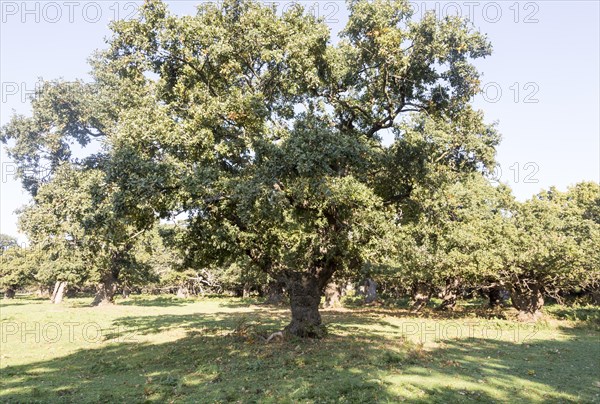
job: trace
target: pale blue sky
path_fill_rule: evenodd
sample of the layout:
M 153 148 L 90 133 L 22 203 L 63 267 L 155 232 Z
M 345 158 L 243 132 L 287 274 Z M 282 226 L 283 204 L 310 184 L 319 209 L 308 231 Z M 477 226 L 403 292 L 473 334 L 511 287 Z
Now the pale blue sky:
M 487 91 L 475 100 L 477 106 L 484 110 L 488 121 L 498 121 L 503 140 L 498 150 L 498 158 L 501 168 L 500 180 L 509 184 L 519 199 L 525 199 L 542 189 L 554 185 L 561 189 L 582 180 L 600 181 L 600 105 L 599 30 L 600 10 L 598 1 L 485 1 L 427 2 L 419 0 L 411 3 L 420 11 L 437 9 L 442 15 L 460 13 L 464 16 L 471 16 L 474 25 L 489 36 L 494 48 L 492 56 L 478 63 Z M 27 114 L 30 109 L 24 95 L 34 89 L 38 77 L 49 79 L 62 77 L 67 80 L 86 78 L 89 70 L 86 60 L 93 50 L 103 47 L 109 21 L 130 16 L 141 2 L 117 1 L 1 1 L 0 6 L 0 81 L 3 89 L 0 107 L 0 124 L 6 123 L 13 111 Z M 1 154 L 0 211 L 0 232 L 18 236 L 21 242 L 26 239 L 17 231 L 15 210 L 28 202 L 29 198 L 12 176 L 10 163 L 3 149 Z M 344 23 L 347 15 L 344 2 L 299 2 L 311 6 L 337 31 Z M 198 1 L 177 0 L 168 3 L 177 14 L 191 14 Z

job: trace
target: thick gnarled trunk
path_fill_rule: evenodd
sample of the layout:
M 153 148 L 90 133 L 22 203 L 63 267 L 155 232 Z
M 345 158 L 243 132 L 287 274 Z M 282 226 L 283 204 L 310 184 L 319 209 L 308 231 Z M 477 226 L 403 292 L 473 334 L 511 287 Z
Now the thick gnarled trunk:
M 185 299 L 189 298 L 190 294 L 188 289 L 187 286 L 183 285 L 182 285 L 180 286 L 179 286 L 176 293 L 176 297 L 181 299 Z
M 499 286 L 493 286 L 488 290 L 487 294 L 489 301 L 488 303 L 489 307 L 493 309 L 502 306 L 507 299 L 507 291 Z
M 412 299 L 413 303 L 411 309 L 412 312 L 417 312 L 426 306 L 430 299 L 431 298 L 432 290 L 429 284 L 422 282 L 418 282 L 413 285 L 412 292 Z
M 325 332 L 319 311 L 319 306 L 322 293 L 320 281 L 316 276 L 309 273 L 292 273 L 287 275 L 287 290 L 290 300 L 292 319 L 290 323 L 285 329 L 289 334 L 304 338 L 320 338 L 324 336 Z
M 4 295 L 4 299 L 14 299 L 15 295 L 15 291 L 14 288 L 10 287 L 7 287 L 5 290 Z
M 367 278 L 364 283 L 363 287 L 364 289 L 365 303 L 368 304 L 375 302 L 377 299 L 377 283 L 373 280 L 369 278 Z
M 451 279 L 447 280 L 446 284 L 441 293 L 440 296 L 443 300 L 439 308 L 442 310 L 452 311 L 455 309 L 458 298 L 458 289 L 460 283 L 458 279 Z
M 517 317 L 519 321 L 538 321 L 542 316 L 541 310 L 544 304 L 543 290 L 541 286 L 536 284 L 530 285 L 513 285 L 511 289 L 511 300 L 512 304 L 519 312 Z
M 101 281 L 97 286 L 96 293 L 92 306 L 96 306 L 109 305 L 114 303 L 114 297 L 117 291 L 117 280 L 115 276 L 111 272 L 104 275 Z

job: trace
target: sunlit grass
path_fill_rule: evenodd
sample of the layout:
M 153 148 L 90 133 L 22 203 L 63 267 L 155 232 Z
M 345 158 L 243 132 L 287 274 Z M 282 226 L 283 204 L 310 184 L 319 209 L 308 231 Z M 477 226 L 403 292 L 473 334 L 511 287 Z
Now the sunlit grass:
M 110 307 L 90 308 L 88 299 L 68 299 L 63 306 L 54 306 L 45 301 L 21 298 L 1 305 L 0 402 L 7 402 L 286 402 L 496 402 L 600 402 L 600 336 L 597 307 L 573 308 L 551 307 L 546 322 L 535 325 L 514 323 L 507 312 L 490 315 L 471 305 L 463 305 L 455 314 L 445 314 L 430 309 L 417 318 L 402 307 L 357 307 L 326 310 L 322 314 L 329 331 L 327 339 L 317 341 L 292 339 L 265 344 L 264 337 L 284 326 L 290 320 L 286 307 L 269 307 L 252 300 L 217 298 L 187 301 L 164 297 L 137 297 Z

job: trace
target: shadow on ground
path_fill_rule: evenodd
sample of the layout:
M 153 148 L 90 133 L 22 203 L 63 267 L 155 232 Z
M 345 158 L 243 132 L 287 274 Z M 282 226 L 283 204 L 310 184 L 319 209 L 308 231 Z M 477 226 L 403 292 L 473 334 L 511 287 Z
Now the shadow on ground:
M 530 341 L 526 344 L 488 339 L 448 340 L 434 350 L 427 351 L 392 332 L 386 334 L 372 331 L 369 326 L 392 326 L 381 319 L 345 311 L 326 311 L 323 316 L 330 325 L 330 335 L 324 340 L 290 340 L 266 344 L 260 336 L 282 327 L 289 321 L 287 312 L 222 313 L 128 317 L 117 319 L 114 325 L 135 330 L 137 336 L 149 336 L 171 330 L 185 330 L 184 337 L 174 341 L 148 343 L 144 339 L 99 344 L 98 348 L 84 350 L 56 359 L 3 369 L 0 379 L 0 402 L 167 402 L 171 400 L 189 402 L 396 402 L 402 400 L 421 402 L 592 402 L 600 400 L 598 367 L 599 349 L 596 332 L 571 329 L 561 330 L 570 335 L 564 340 Z
M 155 297 L 139 296 L 131 296 L 125 299 L 122 298 L 117 300 L 118 305 L 129 306 L 152 307 L 161 307 L 182 306 L 196 302 L 194 300 L 184 299 L 173 296 L 159 296 Z

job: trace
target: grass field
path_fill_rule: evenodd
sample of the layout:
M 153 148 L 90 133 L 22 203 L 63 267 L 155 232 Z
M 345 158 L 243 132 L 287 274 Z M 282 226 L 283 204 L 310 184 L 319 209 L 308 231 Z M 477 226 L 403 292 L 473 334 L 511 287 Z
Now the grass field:
M 431 310 L 416 318 L 401 307 L 360 307 L 323 310 L 323 320 L 328 324 L 329 336 L 323 340 L 290 340 L 265 343 L 263 337 L 283 327 L 288 321 L 288 309 L 264 306 L 255 301 L 226 298 L 208 298 L 201 300 L 180 300 L 164 297 L 135 297 L 110 307 L 90 308 L 88 299 L 68 299 L 60 308 L 42 300 L 21 298 L 1 303 L 0 402 L 271 402 L 499 402 L 600 402 L 600 309 L 591 307 L 567 308 L 559 306 L 549 307 L 546 321 L 537 325 L 517 323 L 503 319 L 511 314 L 497 312 L 493 315 L 472 305 L 463 305 L 457 313 L 443 314 Z

